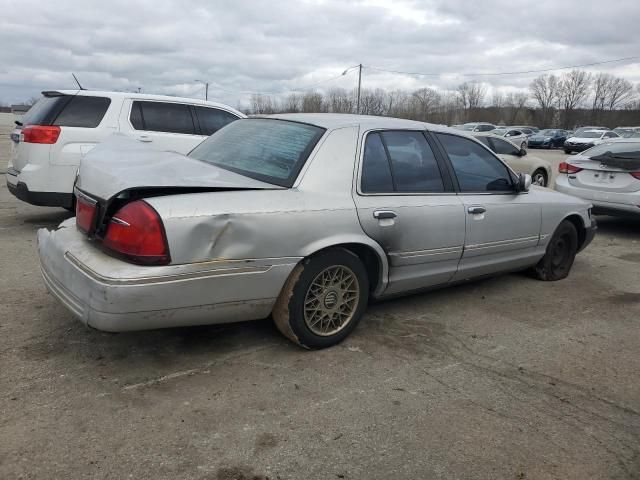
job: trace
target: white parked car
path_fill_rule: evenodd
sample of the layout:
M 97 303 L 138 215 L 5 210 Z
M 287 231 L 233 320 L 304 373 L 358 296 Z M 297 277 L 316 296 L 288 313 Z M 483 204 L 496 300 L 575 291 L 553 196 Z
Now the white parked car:
M 490 131 L 491 134 L 498 136 L 503 137 L 517 145 L 522 149 L 526 149 L 528 146 L 528 134 L 519 129 L 508 127 L 499 127 L 495 129 Z
M 559 166 L 559 174 L 556 180 L 555 190 L 592 202 L 594 213 L 607 214 L 627 214 L 640 215 L 640 139 L 614 139 L 614 140 L 594 147 L 562 162 Z
M 76 90 L 43 91 L 43 96 L 20 121 L 16 122 L 17 127 L 11 135 L 12 147 L 6 177 L 8 189 L 18 198 L 33 205 L 73 208 L 73 189 L 76 173 L 82 157 L 96 145 L 114 133 L 122 133 L 162 151 L 173 151 L 183 154 L 187 153 L 220 128 L 244 115 L 235 109 L 218 103 L 185 98 L 132 93 Z
M 570 154 L 574 152 L 582 152 L 594 146 L 608 141 L 614 138 L 619 138 L 618 134 L 610 130 L 588 130 L 580 133 L 576 133 L 565 141 L 564 148 L 565 153 Z
M 470 123 L 466 123 L 462 125 L 458 125 L 454 126 L 454 128 L 465 131 L 472 132 L 485 132 L 494 130 L 497 127 L 494 125 L 489 123 L 479 122 L 472 122 Z

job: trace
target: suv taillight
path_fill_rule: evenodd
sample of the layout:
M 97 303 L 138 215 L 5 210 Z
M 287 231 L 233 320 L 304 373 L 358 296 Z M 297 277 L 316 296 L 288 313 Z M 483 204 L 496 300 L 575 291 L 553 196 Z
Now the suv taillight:
M 31 125 L 32 126 L 27 126 L 22 129 L 23 141 L 26 143 L 49 144 L 55 144 L 59 137 L 61 130 L 59 126 L 53 126 Z
M 103 244 L 106 248 L 122 256 L 131 262 L 144 265 L 167 265 L 170 261 L 169 251 L 163 224 L 158 214 L 149 204 L 142 200 L 138 200 L 130 203 L 121 208 L 112 218 L 107 228 Z
M 577 173 L 583 170 L 583 169 L 570 164 L 566 162 L 561 162 L 558 167 L 558 172 L 561 173 L 568 174 Z
M 97 209 L 97 202 L 81 194 L 76 191 L 76 222 L 77 228 L 85 233 L 89 233 L 93 230 Z

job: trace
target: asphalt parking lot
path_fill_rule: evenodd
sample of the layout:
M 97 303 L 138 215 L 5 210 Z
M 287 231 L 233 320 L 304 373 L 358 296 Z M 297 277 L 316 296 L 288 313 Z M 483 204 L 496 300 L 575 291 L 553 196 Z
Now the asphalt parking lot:
M 371 306 L 357 330 L 340 346 L 317 352 L 303 351 L 283 338 L 269 320 L 232 325 L 110 335 L 85 328 L 47 293 L 40 278 L 34 234 L 38 228 L 53 228 L 69 215 L 64 210 L 31 207 L 12 198 L 1 180 L 0 196 L 0 478 L 309 479 L 640 479 L 640 220 L 599 217 L 600 229 L 592 245 L 578 256 L 569 279 L 555 283 L 540 282 L 518 273 Z M 561 152 L 530 151 L 556 163 L 566 156 Z M 0 155 L 0 165 L 6 166 L 6 148 Z

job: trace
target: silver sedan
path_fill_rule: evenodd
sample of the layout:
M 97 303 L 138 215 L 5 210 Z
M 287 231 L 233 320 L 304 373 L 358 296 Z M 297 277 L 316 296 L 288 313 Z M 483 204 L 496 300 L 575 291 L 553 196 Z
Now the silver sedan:
M 76 184 L 77 214 L 53 231 L 40 229 L 37 238 L 43 278 L 50 292 L 87 325 L 101 330 L 121 331 L 241 321 L 272 316 L 281 333 L 306 348 L 324 348 L 338 343 L 353 331 L 371 299 L 381 299 L 504 272 L 529 269 L 540 280 L 559 280 L 567 276 L 577 253 L 590 242 L 595 232 L 588 202 L 532 185 L 529 175 L 517 175 L 485 146 L 457 130 L 412 121 L 377 117 L 323 114 L 295 114 L 239 120 L 221 129 L 186 156 L 157 150 L 116 135 L 90 152 L 82 162 Z

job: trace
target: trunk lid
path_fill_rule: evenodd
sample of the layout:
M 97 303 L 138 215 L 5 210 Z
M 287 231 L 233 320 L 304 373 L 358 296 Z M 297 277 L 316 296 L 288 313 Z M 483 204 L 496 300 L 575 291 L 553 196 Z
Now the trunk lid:
M 572 160 L 568 163 L 582 169 L 581 171 L 568 176 L 569 184 L 575 187 L 614 193 L 628 193 L 640 191 L 640 181 L 629 173 L 633 171 L 586 158 L 577 158 Z
M 114 134 L 90 151 L 81 161 L 75 187 L 90 196 L 109 203 L 113 198 L 126 191 L 138 190 L 151 193 L 160 191 L 164 193 L 174 191 L 178 192 L 204 190 L 269 189 L 283 189 L 283 187 L 259 181 L 174 152 L 160 152 L 122 134 Z

